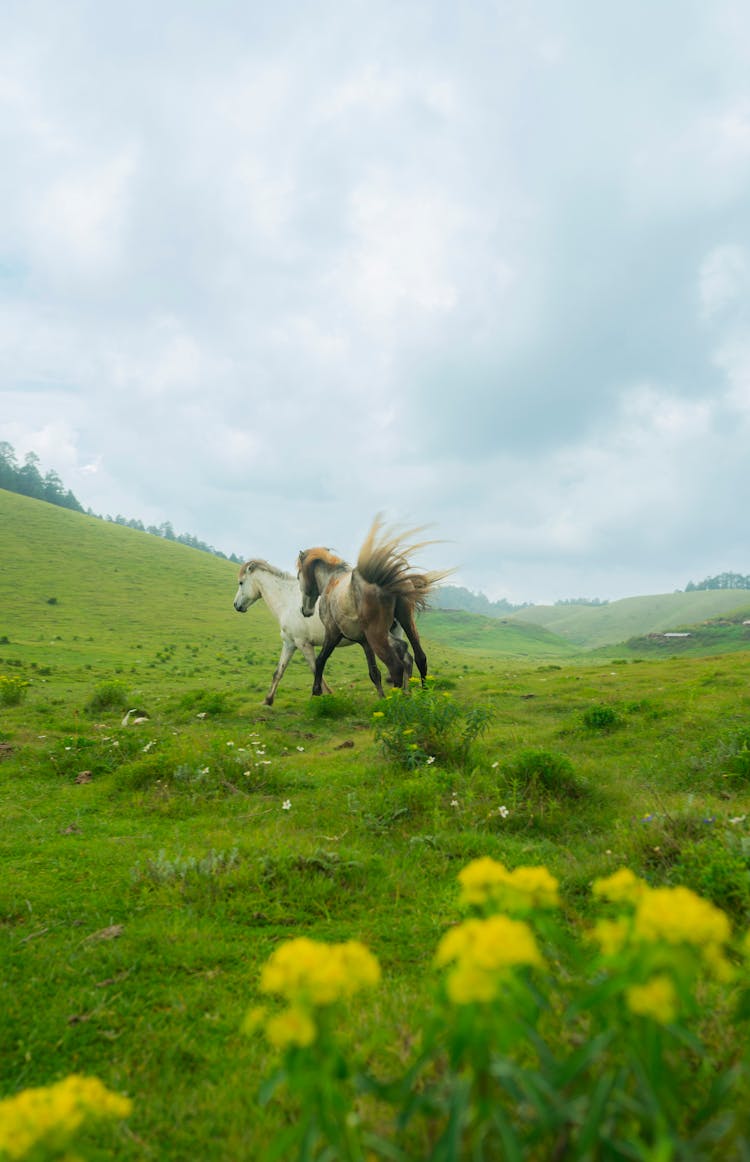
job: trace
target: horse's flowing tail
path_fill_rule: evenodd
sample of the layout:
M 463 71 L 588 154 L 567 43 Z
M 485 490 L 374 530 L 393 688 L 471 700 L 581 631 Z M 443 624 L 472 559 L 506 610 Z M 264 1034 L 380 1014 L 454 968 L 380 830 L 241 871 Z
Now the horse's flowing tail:
M 429 545 L 438 542 L 428 540 L 406 544 L 407 539 L 423 531 L 424 526 L 399 532 L 396 528 L 384 528 L 382 518 L 379 514 L 374 520 L 370 530 L 360 550 L 357 562 L 357 571 L 366 582 L 377 585 L 394 597 L 404 599 L 412 610 L 422 610 L 427 608 L 429 595 L 438 584 L 453 573 L 453 569 L 418 572 L 410 565 L 409 556 Z

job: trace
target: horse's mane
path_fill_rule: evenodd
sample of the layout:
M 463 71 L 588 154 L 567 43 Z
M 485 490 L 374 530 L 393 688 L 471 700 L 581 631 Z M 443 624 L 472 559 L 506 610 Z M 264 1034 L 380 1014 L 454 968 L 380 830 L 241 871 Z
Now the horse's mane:
M 304 561 L 305 566 L 319 562 L 334 568 L 344 570 L 351 569 L 347 562 L 337 555 L 331 550 L 322 546 L 303 550 L 299 555 L 298 566 Z
M 241 572 L 244 574 L 257 570 L 261 570 L 283 579 L 294 580 L 293 576 L 289 573 L 272 565 L 264 559 L 250 559 L 242 565 Z
M 406 543 L 407 539 L 423 531 L 425 526 L 400 531 L 395 528 L 384 528 L 382 516 L 378 515 L 374 520 L 370 530 L 360 550 L 357 563 L 357 571 L 365 581 L 379 586 L 395 596 L 405 599 L 413 609 L 424 610 L 428 604 L 428 597 L 433 588 L 452 573 L 453 569 L 416 572 L 409 562 L 409 556 L 423 548 L 437 542 L 428 540 Z

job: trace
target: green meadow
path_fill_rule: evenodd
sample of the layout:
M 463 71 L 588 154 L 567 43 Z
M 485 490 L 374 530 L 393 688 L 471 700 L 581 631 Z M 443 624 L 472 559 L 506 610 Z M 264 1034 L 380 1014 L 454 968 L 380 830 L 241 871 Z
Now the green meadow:
M 303 935 L 322 941 L 360 940 L 377 955 L 384 983 L 346 1011 L 347 1032 L 385 1074 L 413 1051 L 413 1014 L 429 1010 L 435 975 L 432 960 L 440 936 L 461 917 L 455 877 L 473 859 L 488 855 L 510 867 L 544 864 L 585 917 L 592 881 L 626 865 L 653 885 L 687 886 L 726 911 L 738 932 L 750 921 L 750 653 L 735 641 L 727 653 L 640 653 L 617 646 L 592 654 L 546 627 L 438 611 L 423 614 L 419 626 L 437 693 L 464 715 L 481 714 L 484 728 L 467 742 L 411 763 L 386 746 L 363 656 L 359 648 L 335 651 L 325 674 L 335 694 L 312 700 L 310 671 L 297 654 L 270 709 L 261 704 L 281 649 L 277 625 L 261 602 L 243 616 L 233 610 L 237 568 L 207 553 L 1 491 L 3 550 L 0 591 L 0 1097 L 85 1072 L 133 1099 L 133 1114 L 120 1126 L 98 1130 L 87 1144 L 91 1157 L 166 1160 L 255 1160 L 297 1112 L 283 1087 L 264 1105 L 257 1093 L 275 1058 L 265 1041 L 241 1031 L 246 1011 L 259 1003 L 260 968 L 280 942 Z M 716 998 L 707 1007 L 705 1036 L 718 1069 L 731 1067 L 742 1049 L 738 1036 L 715 1016 Z

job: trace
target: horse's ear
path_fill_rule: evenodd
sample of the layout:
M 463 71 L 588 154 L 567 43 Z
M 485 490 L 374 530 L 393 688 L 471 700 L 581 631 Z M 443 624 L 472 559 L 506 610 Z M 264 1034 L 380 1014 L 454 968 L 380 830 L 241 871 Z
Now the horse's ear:
M 305 559 L 307 555 L 308 550 L 300 550 L 298 557 L 298 562 L 301 564 Z

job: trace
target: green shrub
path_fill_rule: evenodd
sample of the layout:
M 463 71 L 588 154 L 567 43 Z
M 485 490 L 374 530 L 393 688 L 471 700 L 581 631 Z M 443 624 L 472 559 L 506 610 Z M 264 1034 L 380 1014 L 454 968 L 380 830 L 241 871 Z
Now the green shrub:
M 606 732 L 614 729 L 622 723 L 621 717 L 613 707 L 605 705 L 596 705 L 585 710 L 582 715 L 582 723 L 588 730 Z
M 164 850 L 159 851 L 155 859 L 148 859 L 144 866 L 136 865 L 131 874 L 132 881 L 149 881 L 159 884 L 198 878 L 209 878 L 237 867 L 239 860 L 238 848 L 234 847 L 229 851 L 209 850 L 206 855 L 200 858 L 189 856 L 177 856 L 172 859 L 168 859 Z
M 228 712 L 231 708 L 227 693 L 222 690 L 211 690 L 201 689 L 186 693 L 180 699 L 178 705 L 180 709 L 194 712 L 198 717 L 214 717 Z
M 0 675 L 0 706 L 9 707 L 19 705 L 25 698 L 29 683 L 21 678 Z
M 327 694 L 310 698 L 305 710 L 306 717 L 315 720 L 337 720 L 349 717 L 357 711 L 352 698 L 339 694 Z
M 750 783 L 750 728 L 743 728 L 726 741 L 723 748 L 723 764 L 726 780 L 741 784 Z
M 568 757 L 560 753 L 539 749 L 527 749 L 518 753 L 503 765 L 501 772 L 503 780 L 511 792 L 514 805 L 521 801 L 534 803 L 567 798 L 578 799 L 588 794 L 586 784 L 580 779 Z
M 85 712 L 92 715 L 99 714 L 105 711 L 125 709 L 129 701 L 128 694 L 122 683 L 115 681 L 107 681 L 96 688 L 84 707 Z
M 435 761 L 451 763 L 459 767 L 467 767 L 472 743 L 489 727 L 490 713 L 485 707 L 477 706 L 467 709 L 455 701 L 449 691 L 437 689 L 435 684 L 429 677 L 424 686 L 413 680 L 409 693 L 396 688 L 388 694 L 373 714 L 375 735 L 385 754 L 400 766 L 409 769 L 430 765 Z
M 739 921 L 746 921 L 750 912 L 750 841 L 741 837 L 712 835 L 703 842 L 695 841 L 684 846 L 677 862 L 672 869 L 671 882 L 684 884 L 708 899 Z

